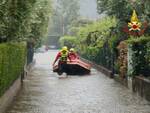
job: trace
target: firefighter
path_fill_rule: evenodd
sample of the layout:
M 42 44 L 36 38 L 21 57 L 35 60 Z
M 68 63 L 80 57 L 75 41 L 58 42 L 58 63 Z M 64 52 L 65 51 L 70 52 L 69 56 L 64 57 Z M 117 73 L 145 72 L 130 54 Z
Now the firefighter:
M 79 59 L 79 57 L 75 51 L 74 47 L 73 49 L 72 47 L 69 51 L 69 59 L 74 60 Z
M 67 47 L 66 46 L 62 47 L 62 48 L 58 53 L 53 63 L 53 67 L 57 61 L 58 60 L 59 60 L 58 63 L 59 70 L 58 73 L 60 76 L 64 71 L 65 73 L 66 68 L 66 64 L 69 57 L 69 52 Z

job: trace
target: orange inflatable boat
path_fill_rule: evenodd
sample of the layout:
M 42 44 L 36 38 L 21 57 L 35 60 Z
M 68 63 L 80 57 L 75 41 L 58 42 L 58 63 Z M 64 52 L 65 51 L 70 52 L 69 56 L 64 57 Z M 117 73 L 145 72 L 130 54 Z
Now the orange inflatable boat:
M 67 64 L 65 64 L 65 70 L 62 71 L 64 72 L 68 75 L 81 75 L 90 74 L 91 69 L 91 65 L 84 62 L 79 59 L 74 59 L 76 60 L 67 61 Z M 53 72 L 57 72 L 59 74 L 63 72 L 59 72 L 59 66 L 57 65 L 56 64 L 53 68 Z

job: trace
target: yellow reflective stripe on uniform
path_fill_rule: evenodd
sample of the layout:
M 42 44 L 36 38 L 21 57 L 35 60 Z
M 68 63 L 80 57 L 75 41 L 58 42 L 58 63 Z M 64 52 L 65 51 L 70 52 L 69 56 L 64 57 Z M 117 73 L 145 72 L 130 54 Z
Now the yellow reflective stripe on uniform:
M 61 52 L 61 55 L 60 60 L 63 61 L 67 61 L 68 52 L 67 51 L 65 52 Z

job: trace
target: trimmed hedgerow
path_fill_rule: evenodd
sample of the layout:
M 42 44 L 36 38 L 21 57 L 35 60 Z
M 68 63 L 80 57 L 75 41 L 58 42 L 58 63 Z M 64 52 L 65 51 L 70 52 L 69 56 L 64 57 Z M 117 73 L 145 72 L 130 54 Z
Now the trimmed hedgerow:
M 20 75 L 23 70 L 24 64 L 25 64 L 26 48 L 26 44 L 24 43 L 7 43 L 3 44 L 0 44 L 0 97 L 10 86 Z

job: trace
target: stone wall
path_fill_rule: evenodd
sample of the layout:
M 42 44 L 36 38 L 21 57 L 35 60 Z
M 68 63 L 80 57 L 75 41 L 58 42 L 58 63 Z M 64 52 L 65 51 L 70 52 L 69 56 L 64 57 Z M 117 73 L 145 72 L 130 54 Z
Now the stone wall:
M 150 80 L 144 77 L 140 76 L 135 76 L 137 77 L 133 78 L 132 83 L 133 88 L 132 86 L 133 90 L 133 92 L 134 92 L 141 96 L 142 97 L 143 97 L 149 101 L 150 101 Z

